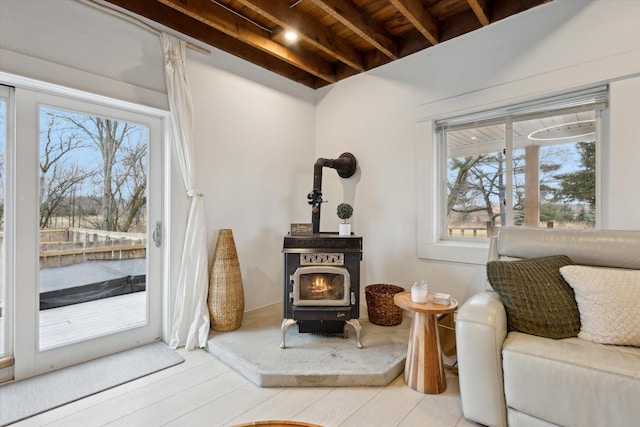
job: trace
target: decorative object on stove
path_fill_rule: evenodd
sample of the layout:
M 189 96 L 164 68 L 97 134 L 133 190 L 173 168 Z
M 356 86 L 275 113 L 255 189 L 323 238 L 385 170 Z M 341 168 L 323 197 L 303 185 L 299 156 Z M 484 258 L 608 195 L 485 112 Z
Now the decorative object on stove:
M 396 285 L 386 284 L 373 284 L 365 287 L 365 294 L 367 305 L 368 316 L 371 323 L 382 326 L 393 326 L 398 325 L 402 322 L 403 310 L 394 303 L 394 296 L 398 293 L 405 292 L 404 288 Z
M 311 223 L 292 223 L 291 226 L 290 231 L 290 235 L 294 236 L 299 235 L 309 235 L 313 234 L 312 225 Z
M 347 152 L 341 154 L 338 159 L 332 159 L 318 158 L 314 166 L 314 176 L 313 189 L 307 196 L 308 202 L 312 207 L 312 215 L 313 233 L 319 233 L 321 206 L 324 201 L 322 197 L 322 173 L 323 167 L 327 167 L 335 169 L 340 177 L 345 178 L 350 178 L 355 172 L 357 168 L 357 161 L 353 154 Z
M 215 330 L 223 332 L 237 329 L 241 326 L 244 310 L 244 296 L 243 285 L 238 257 L 232 231 L 231 229 L 220 229 L 214 252 L 209 287 L 208 303 L 211 327 Z
M 353 209 L 351 205 L 346 203 L 342 203 L 337 206 L 337 216 L 343 220 L 343 224 L 339 224 L 339 235 L 343 236 L 347 235 L 347 236 L 351 234 L 351 224 L 347 223 L 347 219 L 351 217 L 353 213 Z

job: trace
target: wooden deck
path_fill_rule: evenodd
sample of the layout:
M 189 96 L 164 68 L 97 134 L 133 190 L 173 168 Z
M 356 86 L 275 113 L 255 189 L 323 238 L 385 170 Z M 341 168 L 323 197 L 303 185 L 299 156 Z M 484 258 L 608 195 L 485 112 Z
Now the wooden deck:
M 93 301 L 40 311 L 40 350 L 56 347 L 68 343 L 77 342 L 92 337 L 101 336 L 112 332 L 129 328 L 146 323 L 146 292 L 137 292 Z M 4 347 L 4 330 L 6 323 L 4 317 L 0 317 L 0 355 Z
M 40 346 L 41 350 L 106 334 L 146 323 L 146 292 L 136 292 L 134 293 L 62 307 L 40 311 Z

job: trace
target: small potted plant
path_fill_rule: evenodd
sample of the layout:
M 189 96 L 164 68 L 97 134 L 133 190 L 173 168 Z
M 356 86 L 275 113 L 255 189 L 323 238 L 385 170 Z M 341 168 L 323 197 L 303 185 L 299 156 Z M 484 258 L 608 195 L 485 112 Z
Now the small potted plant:
M 337 216 L 345 222 L 339 224 L 339 235 L 344 236 L 351 235 L 351 224 L 347 223 L 347 219 L 351 217 L 353 213 L 353 209 L 352 206 L 346 203 L 342 203 L 337 206 Z

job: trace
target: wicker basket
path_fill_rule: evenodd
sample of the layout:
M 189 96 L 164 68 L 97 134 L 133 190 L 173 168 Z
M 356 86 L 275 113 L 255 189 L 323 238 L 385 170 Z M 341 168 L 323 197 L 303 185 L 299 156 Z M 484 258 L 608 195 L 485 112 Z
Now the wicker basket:
M 403 309 L 397 306 L 394 302 L 394 295 L 406 290 L 399 286 L 387 284 L 373 284 L 365 287 L 365 292 L 369 321 L 377 325 L 386 326 L 394 326 L 402 323 Z

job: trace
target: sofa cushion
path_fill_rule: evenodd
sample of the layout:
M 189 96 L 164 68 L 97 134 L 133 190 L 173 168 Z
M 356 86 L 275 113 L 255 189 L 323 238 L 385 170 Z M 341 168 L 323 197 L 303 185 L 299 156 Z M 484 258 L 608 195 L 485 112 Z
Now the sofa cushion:
M 640 347 L 640 311 L 637 306 L 640 299 L 640 270 L 632 270 L 613 268 L 604 268 L 572 265 L 559 268 L 563 277 L 574 290 L 580 316 L 581 326 L 578 338 L 604 344 L 628 345 Z
M 559 271 L 561 267 L 574 263 L 566 256 L 559 255 L 514 261 L 488 261 L 487 266 L 487 277 L 492 287 L 499 295 L 505 307 L 507 315 L 507 326 L 509 331 L 517 331 L 548 338 L 564 338 L 577 336 L 580 326 L 580 317 L 573 290 L 563 279 Z
M 640 391 L 640 348 L 598 344 L 576 338 L 553 340 L 514 332 L 509 334 L 503 345 L 502 353 L 503 357 L 504 389 L 507 406 L 530 416 L 560 425 L 569 426 L 635 426 L 640 418 L 640 406 L 637 401 Z

